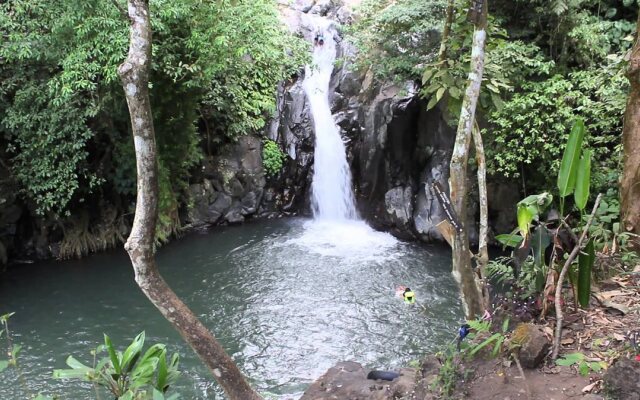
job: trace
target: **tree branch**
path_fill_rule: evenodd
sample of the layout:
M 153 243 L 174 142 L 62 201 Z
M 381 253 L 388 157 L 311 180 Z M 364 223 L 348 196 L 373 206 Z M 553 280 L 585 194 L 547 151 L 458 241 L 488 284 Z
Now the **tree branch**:
M 114 5 L 118 10 L 123 18 L 127 19 L 128 21 L 129 17 L 128 14 L 124 8 L 119 4 L 117 0 L 111 0 Z
M 556 320 L 556 327 L 553 346 L 552 359 L 556 361 L 559 351 L 563 319 L 563 315 L 560 301 L 562 290 L 562 283 L 571 264 L 580 251 L 583 242 L 587 235 L 588 229 L 592 223 L 603 194 L 600 193 L 597 197 L 590 216 L 577 243 L 565 263 L 560 273 L 556 287 L 554 302 L 555 302 Z

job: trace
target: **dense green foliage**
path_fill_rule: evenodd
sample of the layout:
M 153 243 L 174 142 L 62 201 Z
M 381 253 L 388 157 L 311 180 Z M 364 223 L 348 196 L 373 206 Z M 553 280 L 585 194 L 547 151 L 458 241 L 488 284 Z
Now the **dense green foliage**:
M 262 157 L 263 159 L 263 166 L 267 175 L 274 176 L 278 174 L 281 170 L 286 156 L 280 149 L 277 143 L 271 140 L 266 140 L 264 144 Z
M 584 140 L 593 151 L 593 185 L 595 191 L 606 191 L 617 178 L 621 153 L 620 140 L 627 85 L 623 72 L 623 57 L 630 46 L 638 9 L 636 1 L 557 0 L 552 2 L 542 0 L 496 0 L 490 2 L 485 71 L 479 106 L 481 123 L 484 127 L 489 172 L 495 178 L 527 182 L 522 191 L 538 191 L 553 186 L 548 171 L 557 169 L 562 149 L 574 118 L 581 117 L 590 128 Z M 450 34 L 446 44 L 446 59 L 439 64 L 436 59 L 439 43 L 438 37 L 445 19 L 443 1 L 425 2 L 411 1 L 365 0 L 361 7 L 365 16 L 352 32 L 353 39 L 362 52 L 359 68 L 373 68 L 379 79 L 397 78 L 420 80 L 423 84 L 422 92 L 429 108 L 446 101 L 451 123 L 457 120 L 469 66 L 472 26 L 466 19 L 467 0 L 456 0 Z M 404 35 L 400 31 L 416 33 Z
M 89 203 L 96 204 L 95 196 L 127 212 L 135 191 L 135 162 L 129 130 L 129 118 L 116 69 L 128 50 L 128 20 L 122 13 L 127 2 L 103 0 L 72 1 L 66 0 L 11 0 L 0 4 L 0 33 L 3 38 L 0 48 L 0 150 L 5 149 L 10 157 L 7 161 L 25 199 L 31 203 L 34 211 L 43 216 L 68 214 L 69 210 Z M 191 171 L 204 155 L 215 151 L 214 145 L 261 128 L 268 113 L 274 109 L 276 84 L 298 70 L 307 52 L 303 42 L 285 32 L 279 20 L 275 3 L 267 0 L 202 2 L 197 0 L 152 0 L 153 60 L 151 67 L 151 96 L 159 153 L 161 205 L 160 238 L 170 233 L 178 222 L 178 212 Z
M 433 61 L 434 52 L 439 42 L 438 32 L 441 28 L 446 4 L 445 0 L 424 1 L 420 0 L 401 0 L 397 1 L 377 0 L 364 0 L 358 10 L 359 16 L 356 22 L 350 29 L 351 37 L 359 51 L 357 62 L 358 68 L 365 69 L 372 67 L 376 77 L 380 79 L 386 79 L 393 77 L 400 79 L 409 79 L 421 76 L 425 64 Z

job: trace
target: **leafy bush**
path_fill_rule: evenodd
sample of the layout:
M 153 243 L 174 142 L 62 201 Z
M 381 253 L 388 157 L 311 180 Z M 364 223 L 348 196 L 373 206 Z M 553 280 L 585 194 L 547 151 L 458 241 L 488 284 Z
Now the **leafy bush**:
M 283 166 L 283 162 L 286 158 L 286 155 L 283 153 L 275 142 L 271 140 L 266 140 L 264 143 L 263 151 L 262 155 L 263 159 L 263 166 L 266 172 L 267 176 L 274 176 L 278 174 L 281 170 Z
M 364 0 L 358 9 L 359 17 L 355 23 L 349 30 L 349 36 L 359 50 L 356 63 L 359 69 L 364 70 L 372 68 L 376 78 L 382 80 L 392 78 L 400 80 L 411 79 L 419 79 L 425 64 L 433 61 L 437 46 L 446 4 L 445 0 L 428 1 L 414 0 Z
M 166 392 L 177 380 L 180 375 L 178 368 L 179 356 L 174 353 L 168 361 L 165 344 L 153 344 L 143 355 L 142 351 L 145 340 L 145 333 L 141 332 L 132 342 L 123 353 L 116 351 L 109 337 L 104 334 L 104 345 L 99 346 L 95 351 L 94 355 L 102 352 L 108 354 L 91 367 L 83 364 L 72 356 L 68 357 L 66 363 L 71 369 L 54 370 L 53 377 L 57 379 L 77 379 L 95 383 L 108 389 L 119 400 L 160 399 L 173 400 L 180 396 L 175 394 L 165 397 Z
M 12 0 L 0 4 L 0 100 L 0 135 L 8 141 L 11 169 L 20 184 L 22 193 L 40 214 L 67 212 L 93 195 L 108 198 L 116 204 L 128 204 L 135 191 L 135 160 L 130 151 L 129 116 L 116 68 L 124 60 L 128 47 L 128 22 L 111 0 Z M 156 135 L 163 177 L 166 206 L 161 211 L 166 222 L 171 219 L 184 196 L 191 170 L 202 158 L 199 119 L 207 134 L 207 146 L 259 129 L 274 108 L 276 84 L 296 72 L 309 55 L 307 43 L 289 34 L 279 20 L 277 5 L 269 0 L 220 2 L 154 0 L 150 2 L 154 43 L 150 86 Z M 111 194 L 121 195 L 126 199 L 112 199 Z
M 492 127 L 484 132 L 489 139 L 487 147 L 487 164 L 489 172 L 507 177 L 523 177 L 529 189 L 551 187 L 554 178 L 548 171 L 558 170 L 563 148 L 570 132 L 571 122 L 578 116 L 583 116 L 590 130 L 585 140 L 593 151 L 594 174 L 592 178 L 594 191 L 601 191 L 610 186 L 611 179 L 616 179 L 621 157 L 620 139 L 627 84 L 622 74 L 603 74 L 597 71 L 579 71 L 568 76 L 556 75 L 547 80 L 525 83 L 513 97 L 505 102 L 502 109 L 494 112 L 491 116 Z

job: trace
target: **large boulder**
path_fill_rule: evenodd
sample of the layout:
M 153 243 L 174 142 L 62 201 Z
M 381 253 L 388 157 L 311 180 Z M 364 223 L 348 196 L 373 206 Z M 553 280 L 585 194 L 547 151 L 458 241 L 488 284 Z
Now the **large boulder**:
M 551 344 L 544 332 L 536 325 L 525 323 L 521 323 L 516 328 L 512 337 L 512 344 L 519 346 L 518 358 L 523 368 L 533 369 L 538 367 L 543 360 L 548 354 Z
M 300 400 L 327 400 L 332 399 L 367 400 L 388 400 L 402 398 L 409 395 L 414 388 L 416 377 L 416 371 L 412 369 L 403 369 L 399 371 L 400 376 L 392 381 L 375 380 L 367 379 L 367 375 L 370 371 L 358 363 L 354 362 L 340 362 L 330 369 L 307 389 Z
M 640 400 L 640 361 L 633 360 L 628 358 L 621 358 L 610 368 L 607 371 L 604 376 L 604 387 L 609 399 L 616 400 Z

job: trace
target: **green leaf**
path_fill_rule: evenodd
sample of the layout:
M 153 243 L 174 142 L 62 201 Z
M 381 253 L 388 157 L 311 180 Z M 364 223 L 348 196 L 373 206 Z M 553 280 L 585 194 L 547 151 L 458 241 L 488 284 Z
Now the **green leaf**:
M 496 343 L 492 352 L 492 357 L 496 357 L 501 350 L 502 349 L 502 345 L 505 339 L 505 336 L 501 335 L 496 342 Z
M 14 359 L 16 359 L 19 353 L 22 348 L 22 346 L 17 344 L 14 344 L 12 350 L 11 354 Z
M 443 95 L 446 90 L 446 88 L 445 87 L 441 87 L 437 90 L 436 95 L 437 102 L 438 101 L 440 101 Z
M 603 367 L 602 368 L 601 362 L 590 362 L 589 365 L 590 369 L 596 372 L 597 372 L 601 371 Z
M 578 367 L 578 368 L 580 375 L 585 376 L 586 376 L 589 374 L 590 368 L 589 370 L 589 365 L 585 362 L 581 362 Z
M 134 400 L 135 398 L 134 394 L 131 390 L 127 390 L 122 396 L 118 397 L 118 400 Z
M 557 186 L 559 190 L 559 195 L 563 198 L 570 194 L 574 191 L 580 155 L 585 129 L 583 120 L 578 118 L 575 121 L 570 134 L 564 151 L 557 182 Z
M 579 162 L 574 195 L 575 203 L 579 210 L 583 210 L 586 206 L 589 197 L 590 185 L 591 156 L 591 150 L 584 150 L 583 154 Z
M 0 322 L 6 322 L 9 318 L 15 314 L 15 312 L 10 312 L 12 313 L 7 313 L 0 316 Z
M 87 366 L 76 360 L 73 356 L 69 356 L 65 363 L 73 369 L 54 369 L 52 376 L 55 379 L 81 379 L 87 381 L 89 381 L 91 377 L 91 373 L 94 372 L 94 369 Z
M 544 226 L 540 225 L 533 231 L 531 246 L 533 251 L 534 257 L 534 262 L 537 267 L 541 267 L 544 263 L 544 259 L 545 251 L 551 242 L 551 236 L 548 231 Z
M 89 376 L 88 371 L 79 370 L 73 369 L 54 369 L 52 376 L 55 379 L 81 379 L 87 381 L 89 380 Z
M 427 110 L 429 110 L 436 106 L 438 102 L 438 101 L 437 97 L 432 96 L 430 100 L 427 105 Z
M 561 358 L 556 360 L 556 364 L 562 366 L 569 366 L 577 363 L 583 360 L 584 358 L 584 354 L 580 353 L 572 353 L 565 355 Z
M 424 73 L 422 77 L 422 84 L 425 85 L 431 78 L 433 74 L 434 69 L 427 69 Z
M 159 356 L 158 370 L 156 384 L 156 388 L 161 391 L 164 392 L 167 385 L 167 381 L 168 369 L 166 359 L 166 350 L 163 350 Z
M 534 215 L 531 211 L 530 208 L 525 205 L 518 204 L 517 213 L 517 221 L 521 236 L 524 238 L 528 237 L 531 222 L 533 221 Z
M 55 400 L 54 398 L 47 396 L 43 395 L 39 393 L 37 396 L 32 399 L 33 400 Z
M 145 362 L 149 359 L 155 358 L 159 358 L 161 354 L 163 354 L 165 349 L 165 345 L 163 344 L 154 344 L 154 345 L 150 347 L 139 361 L 140 365 L 141 364 Z
M 81 369 L 90 370 L 91 368 L 87 366 L 80 362 L 72 356 L 69 356 L 66 361 L 66 364 L 70 367 L 74 369 Z
M 153 391 L 153 400 L 165 400 L 165 397 L 163 393 L 154 388 Z
M 509 325 L 510 320 L 507 316 L 503 322 L 502 328 L 502 332 L 505 333 L 507 332 Z
M 473 349 L 470 353 L 471 356 L 475 355 L 478 352 L 483 348 L 497 340 L 503 335 L 499 333 L 496 333 L 491 336 L 473 348 Z
M 105 346 L 109 355 L 110 359 L 115 371 L 117 374 L 121 374 L 121 365 L 120 360 L 116 352 L 108 335 L 104 334 L 104 338 Z
M 9 361 L 7 360 L 0 360 L 0 372 L 4 371 L 8 366 L 9 365 Z
M 128 373 L 136 362 L 140 355 L 145 339 L 145 333 L 144 331 L 137 335 L 128 347 L 123 354 L 122 359 L 121 365 L 122 373 L 124 374 Z
M 580 305 L 584 308 L 588 306 L 590 296 L 591 274 L 592 269 L 595 259 L 595 251 L 594 240 L 590 239 L 584 249 L 584 253 L 580 252 L 578 259 L 578 279 L 577 294 Z
M 449 95 L 454 98 L 457 99 L 461 99 L 461 96 L 462 94 L 460 89 L 454 86 L 453 86 L 449 88 Z
M 523 239 L 523 237 L 517 234 L 500 234 L 495 237 L 496 240 L 506 246 L 511 247 L 517 247 L 522 243 Z

